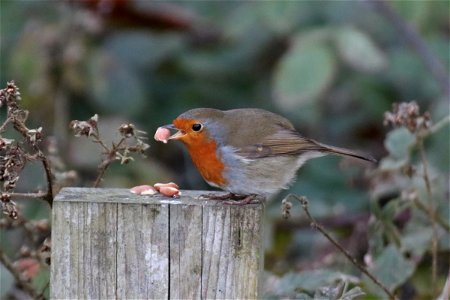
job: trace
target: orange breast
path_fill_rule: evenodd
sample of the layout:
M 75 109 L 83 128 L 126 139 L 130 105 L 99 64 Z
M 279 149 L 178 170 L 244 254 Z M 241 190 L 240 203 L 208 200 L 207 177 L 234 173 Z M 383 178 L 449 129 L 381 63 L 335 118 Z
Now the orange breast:
M 220 187 L 223 187 L 226 183 L 224 176 L 223 178 L 224 165 L 220 158 L 216 154 L 217 150 L 217 146 L 215 142 L 211 140 L 207 140 L 203 139 L 203 140 L 194 144 L 186 143 L 187 148 L 194 163 L 204 179 L 209 182 L 215 184 Z

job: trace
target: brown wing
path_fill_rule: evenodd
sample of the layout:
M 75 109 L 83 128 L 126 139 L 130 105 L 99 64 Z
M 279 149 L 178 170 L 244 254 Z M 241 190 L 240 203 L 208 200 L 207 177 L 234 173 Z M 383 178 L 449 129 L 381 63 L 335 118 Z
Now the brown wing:
M 321 145 L 312 140 L 300 136 L 297 132 L 289 130 L 281 130 L 276 133 L 265 137 L 259 144 L 255 144 L 241 147 L 237 153 L 249 159 L 275 156 L 280 155 L 298 155 L 304 152 L 315 151 L 325 152 L 325 148 Z
M 369 155 L 347 149 L 326 145 L 315 141 L 311 139 L 305 138 L 295 131 L 289 130 L 281 130 L 276 133 L 265 137 L 260 144 L 248 145 L 239 149 L 238 154 L 250 159 L 260 158 L 281 155 L 299 155 L 306 152 L 316 152 L 331 153 L 344 156 L 349 156 L 368 161 L 377 162 L 374 158 Z

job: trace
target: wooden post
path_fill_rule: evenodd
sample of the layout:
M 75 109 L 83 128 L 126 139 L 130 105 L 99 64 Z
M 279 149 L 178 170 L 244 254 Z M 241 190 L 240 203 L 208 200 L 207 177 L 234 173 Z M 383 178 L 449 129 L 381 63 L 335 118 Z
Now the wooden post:
M 260 297 L 260 275 L 263 267 L 262 234 L 263 204 L 253 204 L 241 206 L 227 205 L 220 201 L 199 199 L 202 191 L 183 191 L 179 199 L 168 198 L 160 195 L 148 196 L 137 196 L 124 189 L 65 188 L 55 199 L 53 207 L 52 235 L 51 277 L 50 296 L 54 299 L 118 299 L 203 299 L 220 298 L 234 299 L 239 298 L 254 299 Z

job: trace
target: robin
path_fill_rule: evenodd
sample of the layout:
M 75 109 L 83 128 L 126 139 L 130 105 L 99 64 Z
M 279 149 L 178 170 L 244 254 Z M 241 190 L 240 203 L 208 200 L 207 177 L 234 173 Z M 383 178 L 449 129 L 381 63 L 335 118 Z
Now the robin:
M 223 111 L 209 108 L 200 108 L 190 110 L 178 116 L 172 124 L 160 127 L 155 134 L 155 139 L 166 143 L 169 140 L 178 140 L 185 144 L 194 164 L 206 182 L 212 186 L 217 187 L 230 193 L 224 196 L 208 196 L 215 199 L 227 199 L 242 200 L 238 203 L 244 204 L 253 201 L 256 195 L 269 196 L 282 189 L 286 189 L 296 176 L 296 172 L 307 160 L 330 154 L 351 157 L 372 162 L 377 162 L 372 156 L 347 149 L 326 145 L 311 139 L 302 136 L 294 127 L 290 121 L 280 115 L 261 109 L 249 108 Z M 170 130 L 177 130 L 174 134 L 170 136 Z

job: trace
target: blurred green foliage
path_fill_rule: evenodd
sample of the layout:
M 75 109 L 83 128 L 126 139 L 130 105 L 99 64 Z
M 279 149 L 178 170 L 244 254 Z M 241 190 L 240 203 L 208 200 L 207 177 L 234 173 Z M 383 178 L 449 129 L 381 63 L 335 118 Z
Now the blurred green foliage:
M 181 112 L 196 107 L 227 109 L 242 107 L 260 107 L 285 115 L 306 136 L 331 144 L 364 150 L 379 158 L 389 155 L 380 163 L 383 170 L 395 170 L 409 161 L 415 137 L 404 128 L 389 132 L 382 124 L 383 113 L 391 108 L 391 103 L 414 100 L 437 121 L 449 115 L 448 96 L 403 36 L 367 1 L 344 1 L 205 2 L 193 1 L 171 2 L 130 1 L 142 11 L 157 11 L 176 18 L 187 19 L 189 26 L 182 28 L 155 28 L 141 23 L 122 25 L 93 7 L 89 9 L 80 2 L 26 1 L 0 1 L 0 83 L 3 88 L 8 80 L 15 80 L 21 89 L 24 106 L 30 110 L 31 122 L 44 128 L 46 135 L 55 135 L 62 150 L 60 154 L 68 169 L 75 169 L 80 175 L 78 185 L 89 185 L 95 174 L 100 154 L 85 141 L 71 137 L 69 131 L 61 127 L 73 119 L 85 120 L 95 113 L 100 114 L 100 125 L 112 132 L 104 136 L 109 139 L 120 122 L 132 122 L 152 136 L 158 126 L 169 123 Z M 310 162 L 300 170 L 298 179 L 289 191 L 310 197 L 312 213 L 319 218 L 345 218 L 345 214 L 364 214 L 370 210 L 381 222 L 368 230 L 367 218 L 363 224 L 368 245 L 351 246 L 360 260 L 369 249 L 375 254 L 373 271 L 392 288 L 399 288 L 405 296 L 412 284 L 415 300 L 430 296 L 430 288 L 420 288 L 416 278 L 427 281 L 419 271 L 431 269 L 424 262 L 418 266 L 403 256 L 411 251 L 422 258 L 430 247 L 429 227 L 409 222 L 405 231 L 392 221 L 402 208 L 378 205 L 386 189 L 396 193 L 404 187 L 395 179 L 386 180 L 385 189 L 368 192 L 371 175 L 363 169 L 371 167 L 357 162 L 328 157 Z M 333 284 L 340 275 L 331 271 L 336 265 L 342 273 L 352 274 L 356 271 L 337 254 L 329 249 L 304 227 L 285 232 L 276 228 L 282 194 L 268 206 L 268 252 L 273 253 L 266 260 L 270 272 L 286 273 L 281 285 L 273 289 L 280 294 L 305 293 L 311 296 L 319 286 Z M 138 184 L 174 180 L 187 189 L 203 189 L 207 187 L 180 146 L 175 144 L 162 145 L 152 142 L 148 160 L 125 166 L 113 166 L 105 178 L 104 186 L 127 187 Z M 392 8 L 416 29 L 432 52 L 449 71 L 449 1 L 389 1 Z M 449 135 L 448 126 L 425 140 L 432 176 L 441 176 L 442 182 L 438 183 L 442 218 L 448 218 Z M 42 184 L 42 174 L 31 166 L 18 188 L 27 192 Z M 11 256 L 21 243 L 7 243 L 18 235 L 2 235 L 2 245 Z M 350 284 L 367 286 L 366 295 L 385 296 L 360 277 Z M 27 203 L 28 210 L 45 217 L 49 214 L 44 204 Z M 349 241 L 358 237 L 350 228 L 336 234 Z M 445 278 L 449 258 L 442 260 L 439 276 Z M 312 271 L 318 265 L 329 269 L 322 278 Z M 440 253 L 449 249 L 447 231 Z M 425 220 L 419 212 L 414 218 Z M 308 287 L 303 279 L 312 279 Z M 302 218 L 297 211 L 292 218 Z

